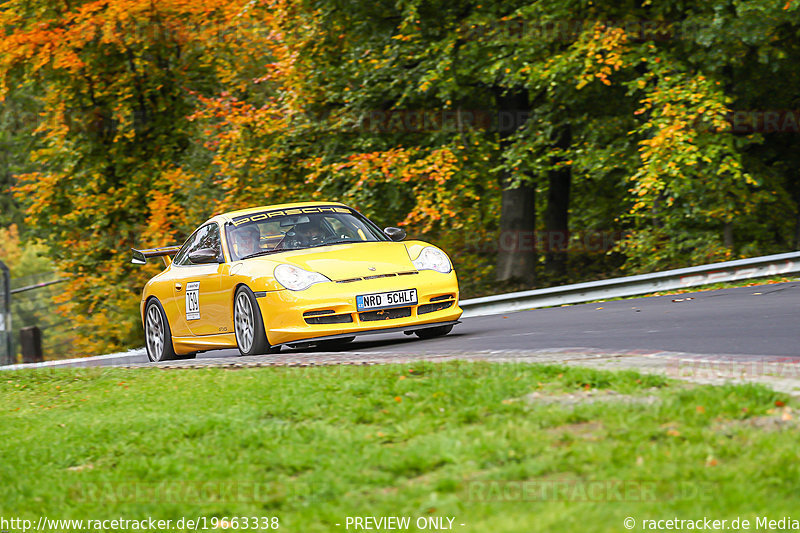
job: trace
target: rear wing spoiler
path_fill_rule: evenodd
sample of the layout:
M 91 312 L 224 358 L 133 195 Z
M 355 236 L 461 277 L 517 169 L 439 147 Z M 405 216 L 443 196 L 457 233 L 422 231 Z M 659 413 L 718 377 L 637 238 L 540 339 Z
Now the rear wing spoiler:
M 142 265 L 147 263 L 147 258 L 156 257 L 161 257 L 166 267 L 169 266 L 172 261 L 171 257 L 179 251 L 182 246 L 179 245 L 148 249 L 131 249 L 133 254 L 131 262 L 134 264 Z

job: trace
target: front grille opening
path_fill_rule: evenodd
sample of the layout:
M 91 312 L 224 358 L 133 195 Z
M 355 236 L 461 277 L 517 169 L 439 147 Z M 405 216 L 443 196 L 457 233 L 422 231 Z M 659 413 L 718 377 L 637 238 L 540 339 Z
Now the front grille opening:
M 376 275 L 372 275 L 364 277 L 360 277 L 350 278 L 340 280 L 336 280 L 336 283 L 350 283 L 359 281 L 376 279 L 390 277 L 411 275 L 415 275 L 419 274 L 419 271 L 405 271 L 403 272 L 395 273 L 391 273 Z
M 397 308 L 380 310 L 363 312 L 359 313 L 360 321 L 376 321 L 394 319 L 410 317 L 412 309 L 411 307 L 403 307 Z
M 421 305 L 418 307 L 417 314 L 420 315 L 434 312 L 449 308 L 453 306 L 454 301 L 448 301 L 446 302 L 440 302 L 429 304 Z
M 364 277 L 365 280 L 378 279 L 380 278 L 393 277 L 397 276 L 397 274 L 393 273 L 388 273 L 390 274 L 372 275 Z
M 303 316 L 305 317 L 309 317 L 325 315 L 333 314 L 336 312 L 333 310 L 319 310 L 315 311 L 309 311 L 304 313 Z
M 444 295 L 438 296 L 431 298 L 430 297 L 430 302 L 436 302 L 445 300 L 454 299 L 455 295 L 453 294 L 448 294 Z
M 307 317 L 309 316 L 304 317 L 307 324 L 312 325 L 337 324 L 353 323 L 353 318 L 351 314 L 341 314 L 337 315 L 332 315 L 315 316 Z

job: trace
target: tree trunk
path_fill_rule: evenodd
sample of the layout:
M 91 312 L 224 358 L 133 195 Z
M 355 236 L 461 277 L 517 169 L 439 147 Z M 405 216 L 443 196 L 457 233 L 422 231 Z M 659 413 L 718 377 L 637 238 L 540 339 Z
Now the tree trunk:
M 800 250 L 800 211 L 796 216 L 795 230 L 794 249 L 796 250 Z
M 732 222 L 727 222 L 724 224 L 723 235 L 723 242 L 725 247 L 732 251 L 734 247 L 734 241 L 733 226 Z
M 566 277 L 567 273 L 568 219 L 569 211 L 571 180 L 571 166 L 562 164 L 562 166 L 549 172 L 549 179 L 548 200 L 545 215 L 545 242 L 541 243 L 546 251 L 545 260 L 545 268 L 547 272 L 555 277 Z M 571 143 L 571 131 L 568 124 L 558 129 L 553 139 L 555 146 L 561 149 L 568 149 Z
M 528 185 L 522 185 L 516 188 L 504 190 L 502 194 L 502 207 L 500 224 L 501 230 L 498 250 L 496 275 L 497 281 L 518 280 L 532 284 L 535 280 L 536 253 L 535 248 L 535 187 Z
M 534 284 L 537 259 L 535 247 L 535 223 L 536 219 L 535 198 L 535 186 L 525 182 L 514 185 L 515 177 L 507 172 L 502 179 L 503 190 L 500 223 L 500 236 L 498 244 L 496 275 L 498 281 L 518 280 L 530 284 Z M 500 88 L 495 88 L 495 96 L 497 105 L 501 142 L 501 148 L 506 149 L 511 143 L 509 137 L 524 124 L 530 111 L 530 106 L 527 91 L 507 92 Z

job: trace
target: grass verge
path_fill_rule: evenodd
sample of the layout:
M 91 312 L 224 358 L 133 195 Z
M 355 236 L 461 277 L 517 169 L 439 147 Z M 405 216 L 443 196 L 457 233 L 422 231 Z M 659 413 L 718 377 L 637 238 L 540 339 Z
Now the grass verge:
M 140 369 L 31 370 L 0 373 L 0 516 L 29 518 L 124 519 L 205 517 L 209 529 L 212 517 L 279 517 L 282 531 L 345 531 L 346 516 L 409 516 L 413 527 L 418 517 L 454 517 L 453 528 L 462 531 L 621 531 L 624 518 L 733 518 L 737 516 L 783 516 L 796 508 L 800 464 L 788 397 L 760 386 L 693 386 L 656 376 L 557 366 L 452 362 L 359 367 L 160 370 Z M 778 417 L 784 424 L 771 425 L 759 422 Z

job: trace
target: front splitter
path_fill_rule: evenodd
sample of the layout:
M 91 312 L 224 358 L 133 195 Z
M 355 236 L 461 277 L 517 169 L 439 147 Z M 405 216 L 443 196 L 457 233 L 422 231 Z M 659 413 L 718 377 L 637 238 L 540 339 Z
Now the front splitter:
M 446 321 L 422 324 L 418 325 L 365 330 L 333 335 L 316 337 L 299 341 L 290 342 L 279 344 L 292 348 L 299 348 L 304 347 L 325 341 L 375 334 L 387 334 L 405 332 L 412 332 L 430 328 L 454 325 L 459 324 L 459 320 Z

